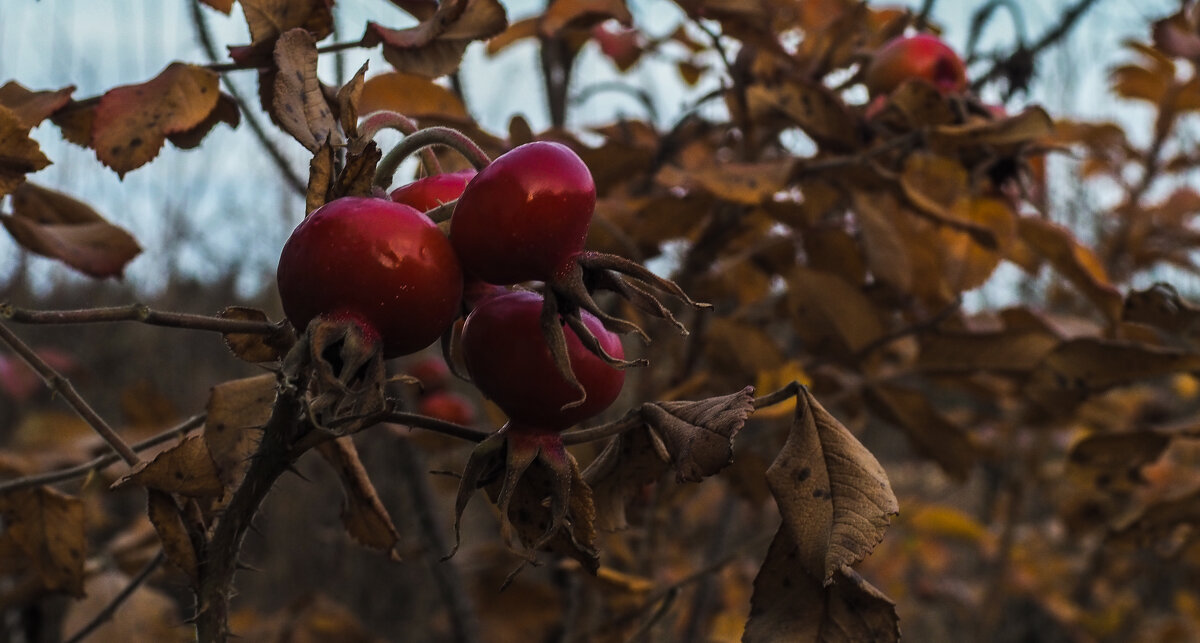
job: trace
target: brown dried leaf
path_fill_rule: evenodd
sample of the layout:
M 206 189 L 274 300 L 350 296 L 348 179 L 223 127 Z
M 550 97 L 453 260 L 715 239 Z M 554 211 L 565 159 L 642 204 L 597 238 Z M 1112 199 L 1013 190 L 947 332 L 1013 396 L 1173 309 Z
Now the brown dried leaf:
M 334 183 L 334 154 L 332 146 L 326 140 L 314 154 L 313 158 L 310 162 L 309 178 L 306 193 L 306 214 L 310 213 L 331 200 Z M 303 332 L 304 328 L 296 330 Z
M 920 79 L 913 79 L 900 84 L 887 98 L 888 103 L 905 117 L 906 124 L 914 128 L 918 127 L 946 125 L 954 121 L 956 117 L 953 107 L 947 97 L 932 84 Z
M 11 110 L 26 131 L 35 127 L 52 114 L 68 104 L 75 89 L 73 85 L 57 90 L 31 91 L 15 81 L 11 81 L 0 87 L 0 106 Z
M 1029 377 L 1024 390 L 1030 397 L 1052 410 L 1067 411 L 1091 395 L 1116 386 L 1141 380 L 1200 369 L 1200 354 L 1160 348 L 1123 341 L 1094 338 L 1081 338 L 1064 342 L 1046 356 Z
M 768 483 L 777 502 L 786 528 L 799 546 L 799 564 L 823 585 L 828 585 L 837 571 L 862 559 L 882 540 L 884 532 L 899 508 L 884 469 L 870 452 L 837 420 L 822 407 L 805 387 L 798 395 L 796 416 L 786 443 L 767 472 Z
M 508 24 L 504 7 L 496 0 L 447 0 L 439 4 L 435 13 L 414 27 L 398 30 L 386 28 L 372 22 L 368 23 L 364 41 L 369 46 L 382 43 L 384 58 L 401 72 L 434 78 L 453 73 L 459 66 L 463 52 L 471 41 L 486 39 L 502 33 Z
M 900 631 L 894 603 L 848 567 L 841 567 L 831 584 L 822 582 L 819 570 L 815 573 L 804 566 L 802 547 L 784 525 L 780 527 L 755 580 L 750 613 L 742 639 L 743 643 L 775 643 L 785 641 L 811 643 L 854 643 L 861 642 L 886 643 L 900 641 Z
M 372 195 L 373 183 L 377 165 L 382 157 L 382 153 L 375 141 L 369 141 L 361 153 L 348 153 L 345 164 L 338 176 L 337 182 L 332 191 L 332 198 L 340 198 L 344 196 L 355 196 L 364 197 Z
M 905 198 L 920 213 L 938 223 L 969 234 L 974 241 L 986 249 L 995 250 L 1000 244 L 991 229 L 972 219 L 973 209 L 962 206 L 969 193 L 967 172 L 957 160 L 933 154 L 920 152 L 908 156 L 899 182 Z
M 416 119 L 435 116 L 443 118 L 468 120 L 469 116 L 463 103 L 456 94 L 426 77 L 398 72 L 392 72 L 374 76 L 365 82 L 360 106 L 364 114 L 380 110 L 394 111 Z
M 268 64 L 277 41 L 284 33 L 297 28 L 303 29 L 311 34 L 314 41 L 319 41 L 333 32 L 332 0 L 242 0 L 243 11 L 249 28 L 252 44 L 234 57 L 246 60 L 260 60 L 262 64 Z
M 205 441 L 199 434 L 186 437 L 178 444 L 161 452 L 150 461 L 143 461 L 135 466 L 124 476 L 112 484 L 111 488 L 118 488 L 132 484 L 183 496 L 196 498 L 220 496 L 225 488 L 220 479 L 217 467 Z
M 882 199 L 875 193 L 855 190 L 852 194 L 856 216 L 862 233 L 862 240 L 866 250 L 866 258 L 872 274 L 880 281 L 890 284 L 902 292 L 910 292 L 913 284 L 913 270 L 908 248 L 893 222 L 895 216 L 908 216 L 896 208 L 887 208 L 887 205 L 896 206 L 894 199 Z
M 752 85 L 747 89 L 747 101 L 750 117 L 756 121 L 777 115 L 782 115 L 798 126 L 819 145 L 837 151 L 850 151 L 859 144 L 859 131 L 858 120 L 850 109 L 828 88 L 818 83 L 796 81 L 775 87 Z
M 797 333 L 810 345 L 818 346 L 833 341 L 853 354 L 883 335 L 883 327 L 875 307 L 859 288 L 832 274 L 797 267 L 788 277 L 788 301 Z
M 9 194 L 25 181 L 25 174 L 37 171 L 48 166 L 51 162 L 41 151 L 38 143 L 29 137 L 29 128 L 25 127 L 20 117 L 7 107 L 0 106 L 0 197 Z
M 1054 122 L 1042 107 L 1034 106 L 1017 115 L 999 120 L 977 121 L 961 125 L 946 125 L 934 128 L 930 138 L 936 146 L 956 147 L 979 146 L 1001 146 L 1027 143 L 1050 135 L 1054 129 Z
M 633 18 L 624 0 L 552 0 L 543 13 L 539 25 L 541 33 L 549 37 L 557 37 L 563 29 L 586 28 L 609 19 L 614 19 L 626 26 L 632 24 Z
M 341 517 L 348 534 L 358 543 L 385 553 L 395 562 L 401 559 L 395 548 L 399 541 L 399 534 L 362 463 L 352 439 L 348 435 L 322 444 L 317 447 L 324 460 L 333 467 L 342 483 L 344 498 Z
M 50 116 L 52 122 L 59 127 L 64 139 L 74 144 L 87 148 L 91 146 L 93 124 L 95 116 L 95 105 L 91 103 L 84 103 L 73 101 Z
M 1018 235 L 1034 252 L 1042 256 L 1061 274 L 1077 288 L 1110 320 L 1117 320 L 1120 316 L 1123 301 L 1119 292 L 1112 284 L 1100 260 L 1091 250 L 1079 242 L 1067 228 L 1038 217 L 1021 217 L 1018 221 Z
M 538 36 L 539 17 L 530 17 L 512 23 L 500 34 L 489 39 L 486 46 L 486 51 L 489 56 L 493 56 L 519 41 Z
M 365 85 L 365 74 L 368 67 L 369 61 L 363 64 L 351 80 L 338 89 L 337 96 L 337 112 L 339 125 L 346 137 L 353 140 L 358 137 L 358 120 L 360 113 L 366 113 L 373 110 L 360 108 Z
M 76 596 L 83 596 L 84 569 L 87 547 L 83 504 L 80 500 L 44 486 L 0 495 L 0 514 L 4 527 L 0 536 L 0 573 L 23 576 L 21 583 L 36 587 L 38 593 L 51 592 L 63 592 Z
M 1150 326 L 1159 331 L 1170 344 L 1182 348 L 1200 349 L 1200 308 L 1183 299 L 1172 285 L 1165 283 L 1156 283 L 1144 290 L 1131 292 L 1126 297 L 1122 311 L 1122 321 Z
M 153 79 L 144 83 L 113 88 L 104 94 L 96 107 L 91 129 L 90 146 L 95 149 L 97 158 L 120 176 L 147 163 L 156 157 L 168 135 L 186 132 L 204 123 L 217 107 L 219 98 L 219 77 L 217 73 L 200 66 L 173 62 Z
M 1194 26 L 1189 23 L 1186 11 L 1182 11 L 1174 15 L 1158 21 L 1153 24 L 1153 39 L 1156 47 L 1169 55 L 1180 58 L 1200 59 L 1200 35 Z
M 948 419 L 933 406 L 928 395 L 916 389 L 885 383 L 877 383 L 866 388 L 864 392 L 867 401 L 872 410 L 889 422 L 901 427 L 918 452 L 936 462 L 952 478 L 960 482 L 965 481 L 974 467 L 977 456 L 976 448 L 963 428 Z
M 247 333 L 226 333 L 222 335 L 227 346 L 234 355 L 243 360 L 252 363 L 258 363 L 280 361 L 296 342 L 293 330 L 286 324 L 269 334 Z M 268 322 L 267 314 L 260 310 L 241 306 L 230 306 L 217 313 L 221 319 Z
M 89 206 L 61 193 L 25 183 L 15 189 L 12 198 L 13 215 L 0 217 L 0 221 L 19 244 L 31 251 L 60 261 L 90 276 L 98 278 L 121 276 L 126 265 L 142 251 L 133 237 L 123 229 L 109 223 Z
M 716 474 L 733 460 L 733 440 L 744 425 L 746 419 L 753 411 L 753 386 L 748 386 L 737 393 L 695 401 L 672 401 L 648 403 L 640 409 L 641 416 L 660 438 L 670 456 L 678 482 L 698 482 L 704 478 Z
M 1017 328 L 1000 331 L 975 333 L 959 332 L 940 332 L 922 337 L 918 368 L 932 372 L 971 372 L 975 371 L 1028 372 L 1036 368 L 1043 358 L 1059 344 L 1060 339 L 1048 330 L 1033 328 Z
M 148 492 L 148 516 L 158 534 L 168 561 L 187 576 L 193 588 L 198 586 L 198 559 L 195 547 L 189 535 L 178 505 L 170 494 L 151 488 Z
M 670 456 L 660 438 L 645 425 L 621 434 L 612 440 L 581 474 L 584 481 L 592 488 L 597 517 L 596 521 L 598 529 L 610 531 L 628 528 L 627 509 L 630 500 L 638 496 L 646 485 L 657 482 L 670 467 Z
M 684 170 L 672 165 L 664 165 L 655 176 L 656 182 L 666 187 L 683 187 L 690 190 L 698 188 L 706 191 L 723 200 L 748 205 L 757 205 L 768 200 L 785 187 L 791 167 L 789 161 L 755 163 L 732 163 L 688 170 Z
M 216 106 L 205 120 L 196 126 L 182 132 L 169 134 L 167 138 L 175 146 L 182 149 L 191 149 L 199 146 L 202 141 L 217 124 L 223 122 L 235 129 L 240 122 L 241 115 L 238 103 L 232 96 L 220 92 Z
M 274 93 L 270 111 L 281 127 L 308 149 L 315 153 L 327 142 L 334 145 L 340 144 L 341 140 L 333 114 L 323 92 L 317 74 L 318 55 L 313 36 L 303 29 L 295 28 L 280 36 L 274 49 L 274 59 L 278 69 L 274 82 Z
M 214 463 L 225 486 L 233 488 L 239 485 L 250 464 L 250 458 L 257 448 L 262 429 L 270 417 L 277 390 L 276 376 L 271 373 L 225 382 L 212 387 L 206 408 L 207 414 L 203 435 Z

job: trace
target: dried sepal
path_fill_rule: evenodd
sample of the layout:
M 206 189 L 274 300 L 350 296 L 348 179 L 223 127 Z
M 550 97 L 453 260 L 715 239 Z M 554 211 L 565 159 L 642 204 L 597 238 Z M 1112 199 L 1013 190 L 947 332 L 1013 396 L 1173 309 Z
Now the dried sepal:
M 501 429 L 490 436 L 473 449 L 461 475 L 455 501 L 455 517 L 454 528 L 455 542 L 452 550 L 444 556 L 443 561 L 455 555 L 461 542 L 461 517 L 476 489 L 491 482 L 505 466 L 506 444 L 505 431 Z
M 354 433 L 365 419 L 386 409 L 385 385 L 387 380 L 381 346 L 378 335 L 363 328 L 356 320 L 345 318 L 335 319 L 317 317 L 309 325 L 296 348 L 285 359 L 283 372 L 287 380 L 309 380 L 306 403 L 308 415 L 314 425 L 338 436 Z M 311 372 L 311 379 L 300 375 Z
M 562 406 L 562 410 L 578 407 L 586 401 L 587 397 L 586 391 L 582 385 L 575 376 L 570 362 L 566 336 L 562 326 L 557 299 L 552 296 L 544 296 L 540 319 L 540 326 L 556 368 L 565 381 L 580 394 L 578 398 Z M 585 335 L 590 337 L 595 342 L 595 337 L 585 329 Z M 589 343 L 584 341 L 585 347 Z

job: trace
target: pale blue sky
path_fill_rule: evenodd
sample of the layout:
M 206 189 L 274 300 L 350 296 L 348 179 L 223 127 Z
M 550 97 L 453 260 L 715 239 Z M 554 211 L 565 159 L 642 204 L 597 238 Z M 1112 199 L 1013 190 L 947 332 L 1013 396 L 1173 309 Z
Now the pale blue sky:
M 201 277 L 216 276 L 223 266 L 234 264 L 242 290 L 250 292 L 272 274 L 279 247 L 302 214 L 302 199 L 289 192 L 244 125 L 235 131 L 220 125 L 197 150 L 181 151 L 168 145 L 154 162 L 120 179 L 96 161 L 92 152 L 61 142 L 56 128 L 47 122 L 33 132 L 54 164 L 30 179 L 92 202 L 102 214 L 133 232 L 147 250 L 127 270 L 128 278 L 148 296 L 165 285 L 164 278 L 172 268 Z M 0 13 L 0 84 L 11 79 L 38 90 L 76 84 L 76 98 L 95 95 L 115 85 L 146 81 L 172 61 L 207 62 L 193 35 L 188 0 L 42 0 L 35 2 L 4 0 Z M 1125 38 L 1146 38 L 1149 19 L 1166 14 L 1175 3 L 1169 0 L 1099 0 L 1069 43 L 1048 55 L 1029 101 L 1045 104 L 1053 113 L 1121 119 L 1134 127 L 1134 138 L 1145 134 L 1145 111 L 1115 101 L 1105 91 L 1107 69 L 1127 56 L 1119 46 Z M 523 113 L 536 130 L 547 123 L 533 46 L 517 46 L 490 60 L 477 43 L 469 50 L 463 71 L 469 107 L 486 128 L 503 133 L 512 114 Z M 701 90 L 686 87 L 666 63 L 649 61 L 638 66 L 627 80 L 655 95 L 662 123 L 670 123 L 690 98 L 714 86 L 718 79 L 707 77 Z M 341 25 L 355 25 L 353 32 L 339 34 L 339 40 L 355 39 L 368 18 L 397 27 L 405 24 L 405 15 L 384 0 L 341 0 L 336 4 Z M 608 93 L 608 98 L 593 98 L 571 113 L 572 126 L 604 123 L 619 114 L 641 115 L 641 110 L 630 98 Z M 982 0 L 942 0 L 936 3 L 935 19 L 946 28 L 945 38 L 961 50 L 967 39 L 966 20 Z M 678 10 L 667 0 L 630 0 L 636 21 L 654 34 L 670 31 L 678 21 Z M 1017 0 L 1032 39 L 1056 19 L 1068 0 Z M 573 90 L 617 76 L 611 64 L 590 47 L 578 63 Z M 218 44 L 238 44 L 247 41 L 244 23 L 237 11 L 230 17 L 205 11 Z M 999 14 L 981 44 L 984 51 L 1011 42 L 1013 22 Z M 43 288 L 72 274 L 48 260 L 33 260 L 34 282 Z M 0 284 L 10 272 L 18 249 L 6 235 L 0 235 Z M 351 49 L 345 57 L 351 71 L 369 57 L 373 73 L 388 68 L 377 53 Z M 299 144 L 279 133 L 277 139 L 302 174 L 307 165 L 307 154 Z M 541 1 L 505 1 L 511 20 L 529 14 Z M 256 94 L 252 71 L 233 75 L 247 97 Z M 326 59 L 322 77 L 332 80 L 332 59 Z

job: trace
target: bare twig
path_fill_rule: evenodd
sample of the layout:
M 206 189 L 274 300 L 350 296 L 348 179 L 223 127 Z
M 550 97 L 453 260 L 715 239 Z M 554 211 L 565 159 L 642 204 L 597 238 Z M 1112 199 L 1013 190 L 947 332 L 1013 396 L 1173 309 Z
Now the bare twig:
M 80 630 L 74 635 L 65 641 L 65 643 L 80 643 L 95 630 L 111 619 L 121 604 L 130 597 L 165 560 L 165 554 L 161 549 L 158 554 L 146 564 L 121 592 L 116 596 Z
M 960 308 L 961 304 L 961 297 L 957 297 L 954 301 L 929 318 L 904 327 L 876 338 L 857 351 L 854 356 L 857 361 L 861 361 L 877 350 L 899 339 L 912 335 L 919 335 L 934 328 Z
M 108 453 L 80 465 L 72 467 L 0 482 L 0 494 L 43 485 L 60 483 L 86 476 L 95 471 L 105 468 L 121 459 L 117 453 Z M 185 434 L 203 425 L 205 418 L 204 413 L 192 417 L 180 424 L 152 437 L 131 445 L 132 450 L 139 452 L 158 445 Z
M 1020 47 L 1006 59 L 996 61 L 987 72 L 977 77 L 971 84 L 971 89 L 976 92 L 984 85 L 1001 75 L 1013 62 L 1018 57 L 1026 57 L 1030 64 L 1042 52 L 1066 36 L 1088 10 L 1097 3 L 1097 0 L 1081 0 L 1064 11 L 1058 24 L 1047 32 L 1030 47 Z
M 326 45 L 317 48 L 317 54 L 333 53 L 355 48 L 370 48 L 365 39 L 361 39 L 357 41 L 348 41 Z M 258 68 L 253 62 L 243 63 L 236 62 L 222 63 L 215 62 L 204 66 L 205 68 L 219 73 L 233 71 L 252 69 Z
M 80 417 L 86 421 L 112 448 L 127 464 L 134 465 L 139 461 L 137 454 L 90 406 L 74 388 L 70 382 L 42 359 L 36 352 L 22 341 L 4 325 L 0 323 L 0 340 L 8 345 L 33 369 L 39 374 L 50 389 L 63 396 Z
M 99 308 L 68 310 L 34 310 L 18 308 L 6 303 L 0 303 L 0 319 L 26 324 L 43 324 L 52 325 L 98 323 L 129 321 L 144 323 L 150 325 L 227 333 L 256 334 L 270 334 L 279 330 L 280 324 L 263 321 L 228 319 L 214 316 L 158 311 L 141 304 Z
M 307 193 L 307 183 L 296 172 L 282 152 L 269 137 L 265 128 L 258 118 L 248 107 L 240 92 L 228 77 L 223 76 L 222 81 L 226 90 L 237 104 L 240 111 L 261 145 L 278 169 L 289 186 L 297 193 L 303 195 Z M 192 2 L 192 20 L 201 44 L 206 54 L 215 64 L 209 67 L 215 71 L 225 71 L 225 65 L 217 64 L 218 54 L 202 10 L 199 0 Z M 233 67 L 238 70 L 243 67 Z
M 445 421 L 423 415 L 399 411 L 390 411 L 381 416 L 377 421 L 394 423 L 416 428 L 428 430 L 476 443 L 481 442 L 489 436 L 490 432 Z
M 397 469 L 409 494 L 421 534 L 427 541 L 427 553 L 426 558 L 438 592 L 447 609 L 455 643 L 468 643 L 480 640 L 479 625 L 469 599 L 469 594 L 453 561 L 440 561 L 441 552 L 449 551 L 450 547 L 435 517 L 433 497 L 420 461 L 420 455 L 410 442 L 400 439 L 396 453 L 398 457 Z

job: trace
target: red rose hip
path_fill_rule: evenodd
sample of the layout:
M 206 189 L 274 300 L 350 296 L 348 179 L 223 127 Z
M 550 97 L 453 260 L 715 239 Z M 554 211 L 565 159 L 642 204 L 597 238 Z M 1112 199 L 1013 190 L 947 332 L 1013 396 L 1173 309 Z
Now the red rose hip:
M 365 327 L 366 335 L 379 334 L 385 358 L 412 353 L 432 343 L 449 327 L 459 313 L 463 284 L 462 270 L 448 241 L 435 224 L 413 207 L 376 198 L 342 197 L 314 210 L 292 233 L 281 252 L 277 280 L 284 313 L 300 332 L 317 316 L 353 319 Z
M 578 156 L 566 146 L 552 142 L 538 141 L 519 146 L 497 158 L 468 183 L 457 203 L 451 220 L 450 239 L 467 273 L 491 284 L 508 285 L 532 280 L 549 281 L 572 266 L 574 257 L 583 249 L 596 201 L 595 187 L 590 171 Z

